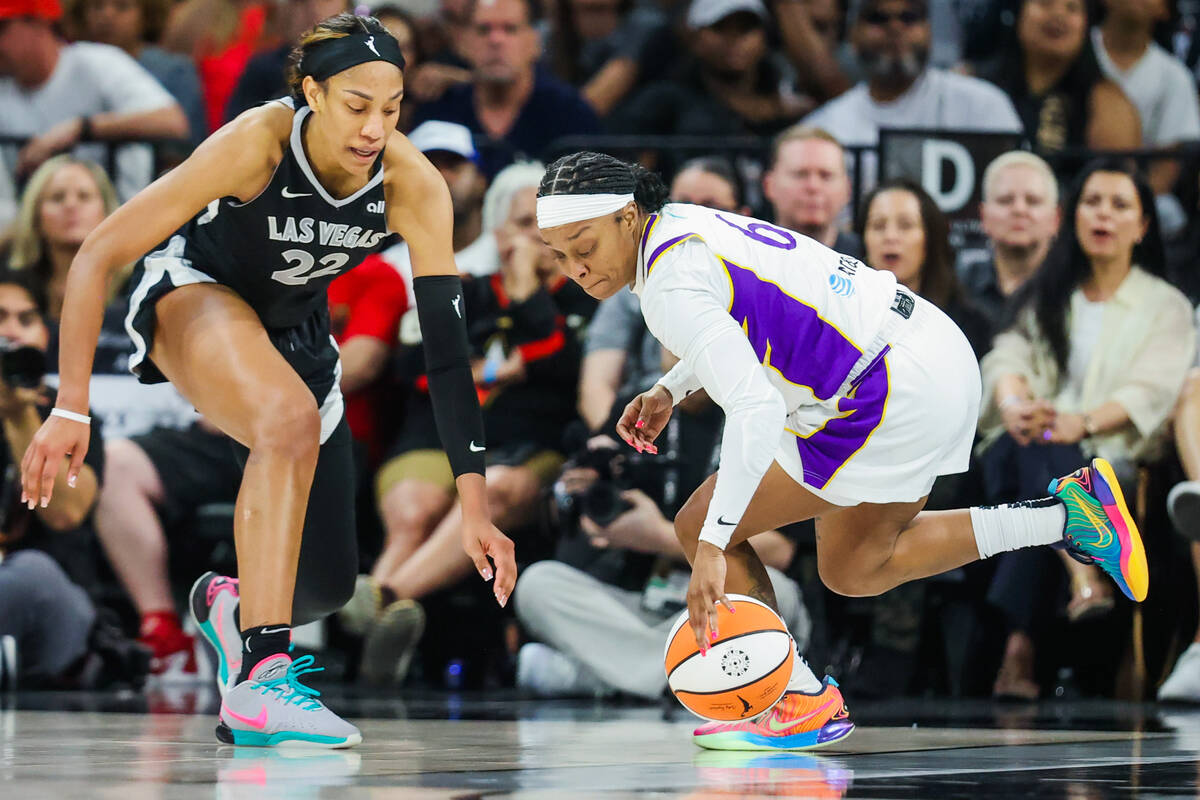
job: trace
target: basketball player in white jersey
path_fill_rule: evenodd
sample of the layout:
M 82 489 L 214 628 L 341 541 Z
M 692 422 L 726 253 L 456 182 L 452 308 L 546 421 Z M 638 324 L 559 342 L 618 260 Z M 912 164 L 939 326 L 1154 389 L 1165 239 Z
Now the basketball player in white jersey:
M 550 165 L 539 188 L 538 225 L 565 273 L 596 298 L 607 298 L 627 285 L 638 295 L 648 328 L 680 361 L 658 384 L 629 403 L 616 429 L 638 451 L 657 452 L 653 443 L 681 399 L 702 387 L 727 413 L 719 469 L 695 493 L 675 519 L 676 532 L 693 568 L 687 599 L 691 626 L 702 652 L 717 635 L 716 609 L 732 591 L 775 605 L 766 571 L 746 539 L 756 533 L 816 517 L 818 567 L 824 584 L 843 595 L 869 596 L 1012 549 L 1055 544 L 1108 572 L 1127 596 L 1139 602 L 1147 595 L 1148 575 L 1143 545 L 1110 466 L 1101 459 L 1051 484 L 1045 499 L 1000 506 L 923 513 L 922 508 L 937 476 L 966 471 L 982 393 L 978 365 L 964 335 L 939 309 L 898 285 L 890 271 L 875 271 L 802 235 L 745 216 L 671 203 L 660 179 L 641 168 L 598 153 L 575 153 Z M 854 729 L 835 681 L 818 679 L 799 656 L 782 701 L 754 720 L 703 725 L 694 732 L 695 743 L 711 749 L 800 749 L 828 745 Z

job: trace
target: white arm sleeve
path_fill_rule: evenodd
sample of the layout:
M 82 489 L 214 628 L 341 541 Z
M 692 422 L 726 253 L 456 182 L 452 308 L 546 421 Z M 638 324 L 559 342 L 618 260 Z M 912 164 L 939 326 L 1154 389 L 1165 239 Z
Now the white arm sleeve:
M 786 419 L 786 407 L 782 395 L 771 383 L 741 328 L 728 313 L 729 289 L 713 279 L 721 271 L 704 242 L 693 240 L 671 250 L 669 263 L 659 263 L 641 301 L 648 326 L 665 347 L 682 359 L 672 373 L 685 367 L 726 414 L 718 476 L 700 538 L 724 550 L 775 455 Z
M 679 360 L 657 383 L 667 389 L 671 395 L 673 404 L 677 405 L 688 395 L 702 388 L 701 383 L 689 364 L 683 360 Z

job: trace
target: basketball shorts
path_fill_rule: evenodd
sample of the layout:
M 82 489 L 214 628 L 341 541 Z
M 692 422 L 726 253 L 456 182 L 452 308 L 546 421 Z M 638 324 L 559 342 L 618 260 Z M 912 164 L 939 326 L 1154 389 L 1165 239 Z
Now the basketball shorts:
M 982 394 L 980 371 L 973 351 L 960 329 L 937 307 L 918 296 L 911 316 L 893 325 L 890 346 L 856 379 L 850 392 L 820 404 L 806 405 L 791 412 L 775 459 L 792 478 L 823 499 L 840 506 L 874 503 L 912 502 L 928 495 L 938 475 L 961 473 L 968 469 Z
M 128 364 L 141 383 L 160 383 L 168 380 L 148 356 L 153 350 L 156 323 L 156 303 L 168 293 L 183 286 L 218 282 L 211 276 L 195 268 L 184 255 L 186 243 L 182 235 L 174 235 L 163 248 L 144 257 L 135 270 L 131 280 L 133 288 L 125 324 L 136 349 Z M 344 403 L 340 388 L 341 367 L 337 345 L 331 334 L 328 308 L 325 304 L 301 324 L 290 328 L 266 329 L 269 339 L 287 362 L 304 381 L 317 401 L 321 418 L 321 444 L 326 443 L 343 416 Z M 220 364 L 213 364 L 214 372 L 220 369 Z

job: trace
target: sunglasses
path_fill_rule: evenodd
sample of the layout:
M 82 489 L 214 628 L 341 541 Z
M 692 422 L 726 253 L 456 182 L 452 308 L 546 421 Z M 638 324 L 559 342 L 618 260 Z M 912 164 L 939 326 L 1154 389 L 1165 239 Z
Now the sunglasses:
M 908 10 L 892 13 L 885 13 L 876 9 L 862 13 L 861 18 L 865 24 L 876 26 L 885 26 L 894 21 L 898 21 L 905 26 L 912 26 L 925 21 L 928 17 L 924 12 L 913 10 Z

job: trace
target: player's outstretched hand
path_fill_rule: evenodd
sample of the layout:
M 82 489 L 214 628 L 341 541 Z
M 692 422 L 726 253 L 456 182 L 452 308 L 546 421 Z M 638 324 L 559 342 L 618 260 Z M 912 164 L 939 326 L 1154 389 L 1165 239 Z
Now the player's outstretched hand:
M 627 405 L 616 427 L 619 436 L 628 444 L 638 450 L 657 454 L 657 449 L 653 442 L 666 426 L 672 414 L 674 405 L 672 397 L 665 387 L 657 384 L 648 391 L 638 395 Z
M 473 562 L 478 572 L 485 581 L 495 579 L 493 591 L 499 605 L 504 608 L 511 594 L 517 578 L 517 571 L 515 561 L 515 548 L 513 542 L 487 519 L 464 521 L 463 532 L 463 546 L 466 553 Z
M 725 593 L 726 564 L 725 553 L 710 542 L 701 541 L 698 545 L 692 568 L 692 574 L 686 597 L 690 625 L 702 654 L 706 653 L 711 644 L 718 636 L 717 605 L 722 604 L 733 614 L 734 608 Z
M 22 501 L 32 510 L 39 503 L 44 508 L 48 506 L 52 497 L 56 478 L 64 458 L 71 457 L 66 479 L 68 486 L 73 487 L 87 451 L 90 439 L 90 425 L 56 416 L 51 416 L 42 424 L 25 453 L 21 463 L 22 477 Z

